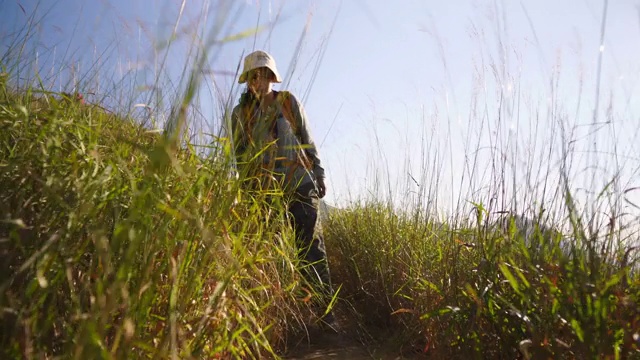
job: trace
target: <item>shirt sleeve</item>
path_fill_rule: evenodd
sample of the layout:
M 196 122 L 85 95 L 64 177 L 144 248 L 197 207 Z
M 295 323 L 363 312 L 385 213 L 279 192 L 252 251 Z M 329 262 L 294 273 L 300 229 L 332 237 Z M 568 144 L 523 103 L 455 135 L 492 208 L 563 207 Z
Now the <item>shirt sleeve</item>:
M 307 116 L 302 104 L 292 95 L 290 95 L 293 113 L 296 118 L 297 125 L 300 135 L 300 139 L 304 148 L 305 153 L 313 165 L 313 172 L 316 177 L 324 179 L 325 177 L 325 171 L 322 165 L 317 148 L 311 134 Z

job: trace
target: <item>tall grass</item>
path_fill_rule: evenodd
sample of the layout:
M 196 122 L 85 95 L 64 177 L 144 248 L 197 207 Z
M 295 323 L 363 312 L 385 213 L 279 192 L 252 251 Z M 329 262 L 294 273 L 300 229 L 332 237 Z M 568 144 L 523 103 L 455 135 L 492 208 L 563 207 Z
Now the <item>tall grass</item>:
M 139 92 L 140 82 L 135 76 L 108 77 L 115 72 L 102 57 L 94 60 L 86 73 L 77 74 L 73 63 L 68 71 L 43 70 L 37 60 L 47 52 L 37 45 L 37 27 L 44 18 L 35 8 L 23 30 L 4 39 L 9 45 L 0 62 L 0 133 L 1 174 L 0 227 L 2 275 L 0 284 L 2 358 L 270 358 L 287 349 L 290 331 L 305 330 L 311 291 L 298 274 L 297 252 L 280 193 L 250 193 L 241 190 L 243 180 L 234 176 L 230 142 L 220 128 L 212 139 L 194 145 L 193 136 L 205 130 L 197 120 L 205 117 L 199 97 L 209 57 L 229 39 L 252 34 L 229 35 L 222 16 L 212 29 L 202 16 L 196 19 L 193 37 L 201 42 L 187 53 L 181 79 L 165 79 L 167 58 L 183 15 L 182 10 L 167 43 L 157 49 L 154 81 Z M 230 99 L 214 83 L 211 92 L 217 124 L 224 124 Z M 84 104 L 75 100 L 74 90 L 85 94 L 90 88 L 94 94 Z M 71 77 L 65 88 L 70 94 L 55 92 L 55 85 Z M 231 12 L 229 3 L 220 5 L 220 15 Z M 113 89 L 101 86 L 100 82 L 113 82 Z M 145 110 L 142 114 L 132 112 L 139 107 Z M 165 132 L 153 130 L 164 126 Z
M 2 172 L 0 176 L 2 219 L 0 235 L 2 239 L 2 350 L 4 358 L 38 358 L 54 356 L 81 358 L 111 358 L 260 357 L 274 354 L 274 349 L 285 346 L 286 328 L 298 322 L 303 304 L 293 296 L 301 291 L 290 231 L 280 210 L 272 206 L 272 220 L 265 224 L 262 200 L 239 194 L 237 181 L 229 176 L 228 163 L 222 160 L 223 153 L 212 153 L 211 158 L 199 158 L 191 148 L 174 150 L 157 134 L 92 105 L 82 105 L 51 95 L 37 96 L 32 93 L 16 93 L 3 81 L 0 85 L 0 101 Z
M 220 131 L 205 149 L 192 143 L 196 118 L 203 118 L 197 99 L 210 44 L 193 56 L 193 69 L 186 66 L 173 94 L 152 93 L 153 113 L 135 119 L 129 111 L 141 96 L 129 88 L 116 95 L 112 113 L 103 102 L 80 104 L 72 97 L 55 92 L 36 72 L 23 80 L 29 58 L 20 52 L 22 41 L 15 41 L 16 58 L 2 57 L 0 84 L 0 260 L 1 350 L 4 358 L 274 358 L 288 350 L 291 335 L 306 330 L 310 290 L 299 275 L 293 237 L 278 193 L 246 193 L 234 173 L 230 143 Z M 445 141 L 460 140 L 464 147 L 462 175 L 449 179 L 442 164 L 458 160 L 440 153 L 441 144 L 426 133 L 421 140 L 421 167 L 406 169 L 413 176 L 406 188 L 394 193 L 389 179 L 374 178 L 369 190 L 375 197 L 357 199 L 350 206 L 330 213 L 324 226 L 333 281 L 341 289 L 338 307 L 347 306 L 372 345 L 384 338 L 395 352 L 435 358 L 626 358 L 639 357 L 640 285 L 637 270 L 637 234 L 625 235 L 624 228 L 638 225 L 620 209 L 624 194 L 634 191 L 614 175 L 587 200 L 575 191 L 576 138 L 569 115 L 558 96 L 558 78 L 551 79 L 552 104 L 544 108 L 523 93 L 499 93 L 509 85 L 521 88 L 505 64 L 488 62 L 479 68 L 468 123 L 468 131 L 456 139 L 451 131 Z M 507 122 L 520 116 L 535 119 L 525 139 L 508 130 Z M 452 195 L 452 213 L 441 215 L 443 185 L 456 181 L 461 192 Z M 214 92 L 222 125 L 231 96 L 218 87 Z M 163 119 L 168 119 L 164 134 L 147 128 Z M 436 113 L 423 118 L 424 123 L 450 115 Z M 492 89 L 504 99 L 493 108 Z M 223 29 L 216 27 L 209 39 L 218 38 Z M 396 193 L 412 194 L 398 200 Z M 159 75 L 153 87 L 161 88 Z M 104 71 L 97 63 L 92 71 Z
M 640 316 L 637 306 L 639 278 L 631 270 L 634 265 L 628 262 L 629 249 L 613 262 L 599 256 L 591 257 L 585 247 L 575 244 L 568 255 L 560 247 L 559 232 L 552 237 L 538 230 L 533 231 L 532 239 L 545 245 L 540 248 L 525 245 L 524 233 L 515 229 L 515 221 L 507 233 L 496 228 L 464 227 L 452 228 L 427 216 L 399 216 L 385 206 L 373 201 L 344 212 L 332 218 L 327 228 L 335 275 L 342 283 L 344 297 L 355 307 L 363 322 L 369 329 L 383 330 L 402 351 L 425 353 L 437 358 L 458 358 L 517 357 L 521 355 L 520 343 L 527 347 L 532 358 L 564 357 L 571 358 L 621 358 L 638 355 L 637 326 Z M 587 240 L 574 237 L 577 242 Z
M 444 88 L 442 105 L 436 102 L 433 112 L 423 115 L 424 132 L 419 144 L 406 144 L 413 157 L 404 168 L 390 168 L 381 154 L 373 164 L 368 198 L 356 198 L 350 207 L 331 216 L 327 228 L 329 253 L 337 267 L 333 271 L 343 286 L 343 296 L 355 309 L 368 329 L 377 328 L 399 351 L 436 358 L 611 358 L 635 358 L 640 357 L 638 251 L 638 217 L 633 215 L 633 206 L 623 205 L 637 188 L 632 187 L 639 159 L 630 147 L 622 147 L 618 133 L 637 130 L 637 125 L 615 116 L 613 99 L 606 111 L 586 109 L 584 98 L 589 96 L 582 87 L 568 99 L 561 96 L 571 84 L 560 81 L 561 67 L 556 64 L 544 90 L 548 102 L 538 101 L 523 79 L 523 61 L 509 63 L 506 56 L 493 58 L 482 50 L 475 64 L 470 110 L 448 107 L 456 89 Z M 478 37 L 481 49 L 497 47 L 502 54 L 519 52 L 499 37 L 494 44 Z M 594 131 L 592 124 L 605 114 L 607 127 Z M 392 182 L 398 178 L 394 172 L 410 175 L 397 189 Z M 436 130 L 441 122 L 450 126 L 445 136 Z M 594 84 L 597 105 L 601 83 Z M 584 135 L 580 130 L 585 122 L 591 129 Z M 447 199 L 452 212 L 442 214 Z M 457 118 L 461 112 L 469 117 L 464 123 Z M 384 150 L 387 144 L 376 142 L 377 148 Z M 577 102 L 575 115 L 568 109 Z M 453 164 L 462 164 L 457 172 Z

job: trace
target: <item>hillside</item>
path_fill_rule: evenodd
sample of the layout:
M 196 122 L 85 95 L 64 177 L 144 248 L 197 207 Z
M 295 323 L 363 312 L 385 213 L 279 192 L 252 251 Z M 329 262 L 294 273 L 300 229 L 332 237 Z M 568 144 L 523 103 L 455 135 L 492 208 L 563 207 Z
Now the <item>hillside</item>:
M 266 206 L 264 194 L 245 194 L 220 153 L 202 159 L 187 147 L 178 148 L 159 135 L 142 129 L 132 120 L 106 112 L 99 107 L 63 99 L 58 93 L 47 97 L 13 91 L 0 83 L 1 210 L 0 247 L 3 358 L 271 358 L 293 352 L 312 326 L 310 306 L 313 296 L 297 271 L 296 251 L 280 205 Z M 339 211 L 324 203 L 322 213 L 333 280 L 340 291 L 336 306 L 350 338 L 366 345 L 372 357 L 379 358 L 378 346 L 395 355 L 441 358 L 627 358 L 639 355 L 640 285 L 633 251 L 611 237 L 612 248 L 599 250 L 588 237 L 532 231 L 500 231 L 489 226 L 452 226 L 438 222 L 423 213 L 396 214 L 375 198 Z M 562 236 L 570 236 L 572 246 L 566 253 L 558 247 Z M 484 224 L 480 208 L 478 224 Z

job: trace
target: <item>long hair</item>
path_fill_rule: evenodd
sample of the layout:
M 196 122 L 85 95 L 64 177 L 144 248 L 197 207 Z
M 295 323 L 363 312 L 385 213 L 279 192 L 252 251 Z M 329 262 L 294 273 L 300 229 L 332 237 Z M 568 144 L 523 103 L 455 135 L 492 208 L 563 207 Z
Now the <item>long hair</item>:
M 257 110 L 260 106 L 260 99 L 247 87 L 245 91 L 241 95 L 239 101 L 240 111 L 245 128 L 249 133 L 253 127 L 258 119 L 255 115 Z M 278 101 L 278 92 L 274 90 L 273 92 L 276 97 L 276 101 Z M 274 121 L 272 131 L 277 127 Z
M 247 87 L 245 90 L 241 95 L 239 101 L 239 103 L 243 108 L 248 107 L 253 107 L 258 105 L 259 104 L 259 100 L 251 90 Z
M 241 95 L 239 100 L 241 120 L 245 131 L 246 136 L 251 137 L 251 130 L 255 124 L 256 118 L 254 115 L 256 110 L 260 103 L 259 100 L 252 91 L 251 92 L 248 87 Z

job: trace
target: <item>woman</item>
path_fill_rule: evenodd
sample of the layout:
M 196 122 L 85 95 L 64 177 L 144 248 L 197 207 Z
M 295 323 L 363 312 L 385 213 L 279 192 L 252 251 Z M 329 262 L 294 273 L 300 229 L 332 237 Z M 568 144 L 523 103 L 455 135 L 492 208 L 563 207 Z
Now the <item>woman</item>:
M 326 195 L 325 175 L 317 150 L 309 131 L 308 122 L 303 108 L 299 101 L 289 92 L 275 92 L 271 85 L 282 81 L 272 56 L 264 51 L 255 51 L 245 57 L 243 70 L 239 77 L 239 84 L 247 83 L 247 88 L 232 113 L 232 128 L 235 153 L 239 169 L 249 178 L 256 177 L 253 187 L 261 190 L 270 189 L 278 186 L 291 196 L 288 209 L 295 234 L 299 255 L 305 264 L 303 273 L 307 278 L 328 301 L 333 295 L 328 264 L 322 235 L 315 233 L 319 199 Z M 322 320 L 326 324 L 335 327 L 335 319 L 330 311 Z

